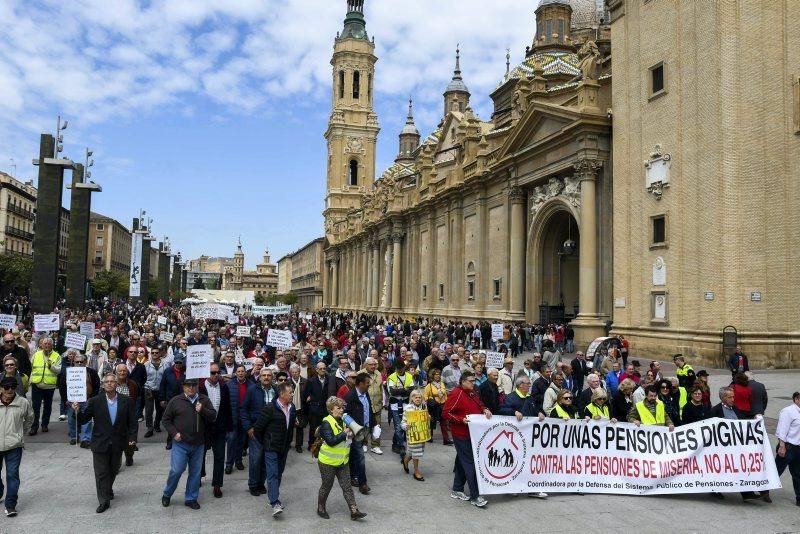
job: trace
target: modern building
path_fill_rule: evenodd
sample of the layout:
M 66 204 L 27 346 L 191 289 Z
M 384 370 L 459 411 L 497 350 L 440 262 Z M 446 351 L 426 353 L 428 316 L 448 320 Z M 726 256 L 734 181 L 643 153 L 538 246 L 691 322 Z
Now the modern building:
M 325 238 L 318 238 L 308 243 L 296 251 L 286 255 L 278 263 L 278 294 L 294 293 L 298 298 L 295 307 L 300 310 L 317 310 L 323 308 L 323 297 L 322 274 L 324 270 L 324 252 Z
M 130 266 L 132 242 L 132 235 L 130 230 L 116 219 L 93 212 L 90 214 L 89 237 L 89 256 L 87 262 L 87 279 L 94 279 L 98 273 L 105 271 L 117 272 L 127 277 L 130 272 Z

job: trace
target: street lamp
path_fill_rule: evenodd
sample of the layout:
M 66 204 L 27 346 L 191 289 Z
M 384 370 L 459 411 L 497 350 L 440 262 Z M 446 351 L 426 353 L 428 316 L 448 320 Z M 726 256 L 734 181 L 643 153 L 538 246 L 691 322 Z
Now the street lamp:
M 86 150 L 85 163 L 84 167 L 85 171 L 84 178 L 84 182 L 89 181 L 89 178 L 91 178 L 91 171 L 88 169 L 94 165 L 94 161 L 92 158 L 93 154 L 93 150 L 87 147 Z
M 63 151 L 63 135 L 64 134 L 60 133 L 68 127 L 68 121 L 64 120 L 62 125 L 60 114 L 57 119 L 57 128 L 55 138 L 54 158 L 58 159 L 58 154 Z

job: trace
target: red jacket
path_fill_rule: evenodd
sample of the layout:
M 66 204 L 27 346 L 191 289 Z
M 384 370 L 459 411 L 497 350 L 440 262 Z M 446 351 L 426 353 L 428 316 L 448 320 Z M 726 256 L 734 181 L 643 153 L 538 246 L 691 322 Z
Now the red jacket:
M 468 415 L 482 414 L 485 407 L 476 391 L 467 392 L 458 386 L 449 393 L 445 402 L 442 413 L 442 418 L 450 421 L 451 430 L 454 437 L 465 440 L 470 438 L 468 426 L 464 422 L 464 418 Z

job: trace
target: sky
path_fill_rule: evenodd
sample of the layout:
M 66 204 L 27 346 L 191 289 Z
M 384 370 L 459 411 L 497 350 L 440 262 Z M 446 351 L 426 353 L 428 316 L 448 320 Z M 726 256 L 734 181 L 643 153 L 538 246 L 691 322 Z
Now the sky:
M 0 18 L 4 23 L 0 38 L 0 169 L 22 180 L 36 179 L 39 135 L 55 132 L 57 115 L 67 119 L 63 155 L 82 164 L 87 146 L 94 150 L 92 177 L 104 190 L 93 196 L 92 210 L 117 219 L 128 227 L 142 208 L 153 218 L 152 232 L 159 241 L 166 235 L 183 258 L 232 255 L 240 235 L 248 269 L 256 266 L 268 246 L 272 262 L 323 234 L 326 157 L 324 134 L 331 109 L 332 55 L 335 33 L 343 28 L 347 0 L 1 0 Z M 473 110 L 485 121 L 491 116 L 490 94 L 506 74 L 506 49 L 510 49 L 512 68 L 521 62 L 535 32 L 535 0 L 365 0 L 366 29 L 376 44 L 375 106 L 381 126 L 377 158 L 378 177 L 393 161 L 398 149 L 398 134 L 405 121 L 409 97 L 413 98 L 416 123 L 424 139 L 443 118 L 442 93 L 453 73 L 456 45 L 460 42 L 462 75 L 471 92 Z

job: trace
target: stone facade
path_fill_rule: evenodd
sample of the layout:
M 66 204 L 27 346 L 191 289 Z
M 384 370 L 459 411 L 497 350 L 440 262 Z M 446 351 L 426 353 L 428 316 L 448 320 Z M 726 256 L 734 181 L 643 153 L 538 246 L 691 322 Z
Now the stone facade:
M 37 190 L 32 184 L 22 182 L 0 171 L 0 245 L 5 253 L 22 255 L 32 258 L 32 248 L 34 233 L 35 210 Z
M 99 272 L 106 271 L 113 271 L 121 273 L 127 277 L 130 272 L 130 265 L 132 241 L 132 234 L 125 226 L 113 218 L 92 212 L 90 216 L 89 235 L 89 245 L 87 263 L 87 279 L 94 279 Z
M 278 277 L 276 265 L 270 262 L 269 250 L 265 251 L 262 262 L 257 265 L 256 271 L 244 271 L 244 264 L 245 259 L 240 240 L 231 266 L 223 268 L 222 277 L 222 290 L 252 291 L 257 295 L 265 296 L 276 294 L 278 287 Z
M 753 366 L 799 367 L 800 361 L 797 302 L 800 298 L 800 278 L 795 270 L 800 229 L 800 124 L 800 11 L 794 3 L 768 0 L 697 2 L 610 0 L 614 68 L 613 103 L 614 255 L 614 331 L 629 337 L 638 354 L 664 357 L 679 352 L 708 363 L 720 363 L 721 329 L 730 324 L 738 329 L 739 341 Z M 658 241 L 654 240 L 654 218 L 664 220 Z
M 285 294 L 291 292 L 292 264 L 292 258 L 291 254 L 288 254 L 277 261 L 278 272 L 278 294 Z

